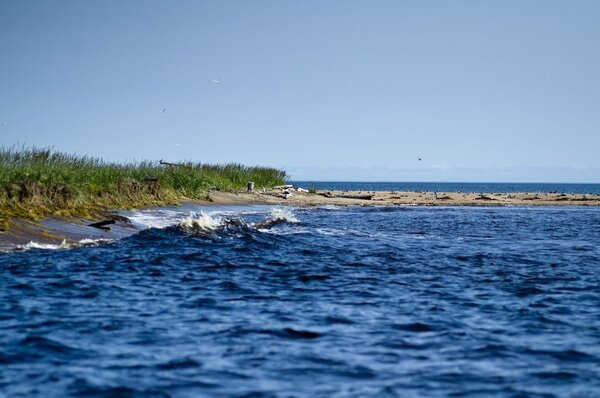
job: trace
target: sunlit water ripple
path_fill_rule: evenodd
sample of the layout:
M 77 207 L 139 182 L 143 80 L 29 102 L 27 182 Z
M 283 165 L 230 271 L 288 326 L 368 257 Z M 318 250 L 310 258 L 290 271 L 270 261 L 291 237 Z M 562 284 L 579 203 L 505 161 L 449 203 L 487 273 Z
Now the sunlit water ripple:
M 137 213 L 133 221 L 153 227 L 127 239 L 92 246 L 52 250 L 32 249 L 0 254 L 0 396 L 172 397 L 223 396 L 539 396 L 600 396 L 600 208 L 324 208 L 280 210 L 253 207 L 186 218 L 185 211 L 171 210 Z

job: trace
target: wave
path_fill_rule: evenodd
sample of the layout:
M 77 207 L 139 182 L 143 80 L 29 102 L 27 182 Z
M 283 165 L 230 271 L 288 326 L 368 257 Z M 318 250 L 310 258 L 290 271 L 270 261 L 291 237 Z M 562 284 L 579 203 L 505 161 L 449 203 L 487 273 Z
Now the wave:
M 289 209 L 281 208 L 274 208 L 269 215 L 264 220 L 251 223 L 247 222 L 238 216 L 229 217 L 223 214 L 202 212 L 198 214 L 193 213 L 179 222 L 177 227 L 188 233 L 199 233 L 210 234 L 232 229 L 245 230 L 264 230 L 269 229 L 277 225 L 287 223 L 300 223 L 296 217 Z
M 210 232 L 215 231 L 225 225 L 224 221 L 226 219 L 216 215 L 208 213 L 202 212 L 197 216 L 192 214 L 179 222 L 179 227 L 186 231 L 191 231 Z
M 226 231 L 243 231 L 258 230 L 264 232 L 277 225 L 288 223 L 292 224 L 300 222 L 289 208 L 272 208 L 270 213 L 264 220 L 255 222 L 246 222 L 240 215 L 255 215 L 261 213 L 244 211 L 238 212 L 231 211 L 190 213 L 188 217 L 181 218 L 182 214 L 171 211 L 163 212 L 136 212 L 131 218 L 143 229 L 178 229 L 189 234 L 202 234 L 209 235 L 216 234 Z M 106 238 L 92 239 L 87 238 L 77 241 L 69 241 L 65 239 L 60 243 L 44 243 L 32 241 L 26 244 L 18 245 L 12 249 L 16 251 L 41 250 L 58 250 L 94 246 L 104 243 L 112 242 L 115 240 Z
M 25 251 L 34 249 L 51 250 L 68 249 L 80 247 L 84 247 L 95 246 L 102 243 L 108 243 L 114 241 L 111 239 L 102 238 L 96 239 L 90 239 L 86 238 L 78 241 L 72 242 L 68 242 L 64 238 L 62 242 L 58 244 L 42 243 L 31 241 L 29 243 L 22 245 L 17 245 L 15 250 L 20 251 Z
M 285 223 L 299 223 L 299 220 L 295 216 L 289 209 L 283 208 L 274 208 L 271 213 L 264 221 L 252 224 L 255 228 L 264 229 L 270 228 L 275 225 Z

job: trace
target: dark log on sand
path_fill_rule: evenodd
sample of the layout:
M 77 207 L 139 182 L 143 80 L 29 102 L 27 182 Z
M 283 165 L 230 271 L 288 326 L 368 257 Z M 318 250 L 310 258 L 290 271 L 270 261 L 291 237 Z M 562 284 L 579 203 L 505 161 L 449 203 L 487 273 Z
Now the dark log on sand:
M 375 195 L 339 195 L 335 196 L 330 192 L 326 192 L 324 193 L 319 193 L 319 195 L 329 198 L 342 198 L 346 199 L 365 200 L 372 200 L 374 196 Z
M 374 196 L 375 195 L 342 195 L 336 197 L 348 199 L 365 200 L 372 200 Z
M 497 199 L 495 199 L 485 195 L 480 195 L 474 200 L 483 200 L 492 201 Z
M 109 219 L 111 220 L 106 220 L 90 224 L 88 226 L 104 230 L 110 230 L 110 228 L 106 226 L 109 225 L 114 224 L 116 221 L 113 219 Z

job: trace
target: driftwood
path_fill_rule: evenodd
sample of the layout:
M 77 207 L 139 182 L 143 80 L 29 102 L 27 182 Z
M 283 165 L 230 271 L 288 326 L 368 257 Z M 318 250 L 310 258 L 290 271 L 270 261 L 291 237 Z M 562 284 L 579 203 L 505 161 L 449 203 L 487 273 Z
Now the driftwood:
M 161 159 L 159 162 L 159 164 L 168 166 L 177 167 L 182 167 L 187 165 L 182 164 L 166 162 Z
M 584 195 L 583 197 L 577 198 L 577 197 L 570 199 L 573 201 L 593 201 L 597 199 L 589 198 L 588 198 Z
M 110 230 L 110 228 L 105 225 L 110 225 L 115 223 L 116 221 L 113 219 L 109 219 L 111 220 L 106 220 L 90 224 L 88 226 L 104 230 Z
M 295 187 L 292 185 L 281 185 L 279 186 L 275 186 L 274 189 L 291 189 Z
M 329 198 L 342 198 L 346 199 L 365 200 L 372 200 L 374 196 L 375 195 L 342 195 L 336 196 L 334 195 L 330 192 L 327 192 L 323 193 L 319 193 L 319 195 Z
M 337 197 L 348 199 L 367 200 L 372 200 L 374 196 L 375 195 L 341 195 Z

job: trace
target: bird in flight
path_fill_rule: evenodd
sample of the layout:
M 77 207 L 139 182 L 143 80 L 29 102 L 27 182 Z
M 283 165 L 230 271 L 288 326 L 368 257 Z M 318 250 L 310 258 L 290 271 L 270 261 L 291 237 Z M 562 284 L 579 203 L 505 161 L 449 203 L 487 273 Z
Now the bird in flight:
M 166 112 L 166 108 L 163 108 L 161 112 L 161 113 L 165 113 Z
M 219 78 L 220 79 L 215 79 L 211 80 L 212 83 L 217 84 L 221 83 L 221 79 Z
M 181 144 L 176 144 L 176 147 L 179 147 L 177 148 L 181 147 Z
M 419 156 L 418 161 L 422 161 L 422 158 L 420 157 Z

